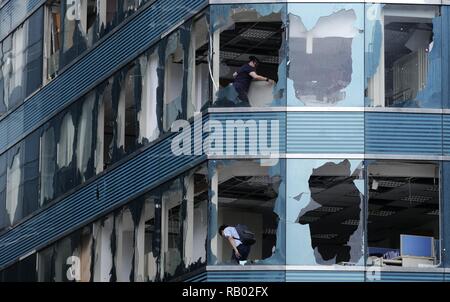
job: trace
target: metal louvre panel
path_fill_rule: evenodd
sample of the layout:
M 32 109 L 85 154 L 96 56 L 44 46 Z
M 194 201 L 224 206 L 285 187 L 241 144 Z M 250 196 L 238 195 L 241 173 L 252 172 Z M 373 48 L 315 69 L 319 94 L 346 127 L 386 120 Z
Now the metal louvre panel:
M 289 282 L 336 282 L 340 281 L 357 282 L 363 282 L 365 279 L 365 271 L 316 271 L 312 270 L 310 271 L 286 271 L 286 281 Z
M 205 160 L 205 156 L 181 156 L 175 157 L 171 152 L 171 141 L 172 135 L 161 142 L 149 148 L 76 191 L 67 197 L 57 202 L 28 220 L 0 236 L 0 267 L 6 266 L 29 252 L 50 244 L 70 232 L 90 222 L 96 217 L 107 214 L 130 199 L 172 178 Z M 10 248 L 12 244 L 14 248 Z
M 278 143 L 279 147 L 279 154 L 285 153 L 286 147 L 286 112 L 266 112 L 244 113 L 240 113 L 237 112 L 233 113 L 213 113 L 209 114 L 210 120 L 216 120 L 221 122 L 223 126 L 224 136 L 224 148 L 226 144 L 226 136 L 225 138 L 226 130 L 226 121 L 237 121 L 242 120 L 244 123 L 248 121 L 255 121 L 258 126 L 258 136 L 260 130 L 259 126 L 261 121 L 267 121 L 267 134 L 270 135 L 271 131 L 271 121 L 278 121 L 279 131 L 279 139 Z M 248 133 L 245 138 L 236 134 L 236 139 L 242 142 L 246 141 L 246 148 L 248 145 Z M 257 147 L 258 155 L 261 150 L 259 150 L 259 143 Z
M 450 115 L 443 114 L 443 150 L 444 156 L 447 155 L 447 156 L 450 155 Z
M 287 115 L 287 153 L 327 153 L 331 154 L 344 153 L 364 153 L 364 112 L 289 112 Z
M 210 282 L 286 282 L 286 271 L 216 271 L 214 272 L 207 272 L 207 281 Z
M 203 0 L 189 0 L 163 1 L 159 0 L 138 15 L 82 58 L 30 98 L 17 109 L 0 120 L 0 153 L 4 152 L 6 148 L 14 144 L 25 135 L 40 125 L 47 118 L 69 104 L 75 101 L 94 87 L 95 83 L 104 80 L 121 66 L 129 62 L 133 57 L 149 48 L 152 44 L 156 43 L 164 32 L 171 29 L 173 25 L 206 6 L 207 2 Z
M 0 42 L 4 39 L 18 26 L 24 21 L 28 14 L 32 12 L 43 4 L 46 0 L 11 0 L 4 5 L 0 10 Z
M 366 114 L 365 118 L 366 122 L 365 131 L 366 140 L 365 145 L 365 152 L 368 154 L 382 153 L 389 154 L 417 154 L 438 155 L 442 155 L 442 115 L 434 114 L 393 113 L 379 113 L 371 112 Z

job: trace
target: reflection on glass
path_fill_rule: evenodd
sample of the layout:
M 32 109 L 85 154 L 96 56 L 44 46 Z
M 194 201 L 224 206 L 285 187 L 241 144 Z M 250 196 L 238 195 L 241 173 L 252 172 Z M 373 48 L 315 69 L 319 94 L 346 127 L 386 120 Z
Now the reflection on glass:
M 364 97 L 363 92 L 363 53 L 364 37 L 363 4 L 345 4 L 294 4 L 289 6 L 289 49 L 288 94 L 288 105 L 293 106 L 362 106 Z
M 375 107 L 404 107 L 437 108 L 441 107 L 441 23 L 440 10 L 438 6 L 412 5 L 384 5 L 374 4 L 367 7 L 366 14 L 366 67 L 367 105 Z

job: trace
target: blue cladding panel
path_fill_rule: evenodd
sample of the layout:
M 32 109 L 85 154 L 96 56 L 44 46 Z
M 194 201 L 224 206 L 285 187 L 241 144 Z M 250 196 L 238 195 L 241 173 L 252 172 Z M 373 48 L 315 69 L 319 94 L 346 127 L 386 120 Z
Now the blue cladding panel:
M 67 233 L 86 224 L 99 215 L 104 215 L 125 202 L 131 197 L 138 195 L 151 188 L 202 162 L 205 157 L 184 156 L 174 157 L 170 150 L 171 138 L 168 138 L 158 144 L 147 149 L 135 157 L 100 177 L 91 183 L 83 187 L 71 195 L 42 211 L 35 216 L 0 236 L 0 267 L 7 265 L 27 253 L 55 241 Z
M 436 272 L 381 272 L 378 280 L 365 280 L 365 271 L 330 271 L 324 270 L 296 271 L 255 271 L 243 270 L 241 271 L 211 271 L 207 272 L 207 281 L 212 282 L 234 282 L 238 281 L 247 282 L 285 282 L 355 282 L 404 281 L 433 281 L 440 282 L 444 281 L 444 273 Z
M 446 155 L 450 155 L 450 115 L 446 114 L 444 114 L 443 117 L 443 154 Z
M 361 282 L 365 281 L 365 271 L 316 271 L 313 270 L 309 271 L 286 271 L 286 281 L 289 282 Z
M 289 112 L 287 116 L 287 153 L 364 153 L 364 112 Z
M 270 134 L 276 128 L 271 128 L 271 126 L 274 121 L 278 121 L 279 131 L 279 142 L 278 140 L 279 148 L 279 153 L 284 153 L 286 149 L 286 113 L 280 112 L 267 112 L 263 113 L 210 113 L 210 120 L 215 120 L 220 121 L 223 126 L 224 133 L 225 134 L 226 121 L 235 121 L 242 120 L 243 122 L 254 121 L 256 122 L 259 131 L 261 131 L 260 125 L 262 120 L 267 122 L 267 134 L 270 139 L 271 138 Z M 244 138 L 238 137 L 239 141 L 244 141 Z M 225 149 L 225 141 L 226 137 L 224 134 L 224 147 Z M 247 139 L 248 141 L 248 134 L 246 134 Z M 268 143 L 270 144 L 270 140 L 268 139 Z
M 410 154 L 433 155 L 442 155 L 442 115 L 436 114 L 391 113 L 378 113 L 372 112 L 366 114 L 366 141 L 365 150 L 367 154 L 381 153 L 388 154 Z
M 422 272 L 418 273 L 406 272 L 381 272 L 380 278 L 381 278 L 380 282 L 381 281 L 402 282 L 400 281 L 412 282 L 416 281 L 418 282 L 431 281 L 436 282 L 440 282 L 444 281 L 445 277 L 444 278 L 444 273 L 428 273 Z
M 0 41 L 7 37 L 12 31 L 24 21 L 28 14 L 32 12 L 45 2 L 45 0 L 11 0 L 3 6 L 0 10 Z
M 204 0 L 175 0 L 173 1 L 158 1 L 133 19 L 123 27 L 63 73 L 47 85 L 18 108 L 0 121 L 0 153 L 4 152 L 7 147 L 13 145 L 25 134 L 42 124 L 44 120 L 64 106 L 76 100 L 93 88 L 96 82 L 107 78 L 121 65 L 130 61 L 132 57 L 147 49 L 159 39 L 161 34 L 168 30 L 179 21 L 199 10 L 208 3 Z
M 207 272 L 207 281 L 210 282 L 285 282 L 286 280 L 284 271 L 216 271 L 212 272 Z

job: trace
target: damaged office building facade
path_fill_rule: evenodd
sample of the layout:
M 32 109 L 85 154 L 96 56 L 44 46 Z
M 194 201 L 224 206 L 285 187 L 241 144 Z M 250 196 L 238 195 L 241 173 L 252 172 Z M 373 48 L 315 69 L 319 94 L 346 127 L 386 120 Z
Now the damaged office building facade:
M 134 0 L 120 1 L 74 0 L 0 0 L 0 281 L 81 282 L 250 281 L 450 281 L 450 45 L 450 0 L 332 1 Z M 248 261 L 239 265 L 230 260 L 231 248 L 217 232 L 221 224 L 233 225 L 244 222 L 256 235 Z M 248 93 L 249 103 L 243 103 L 233 86 L 234 74 L 252 55 L 261 60 L 256 72 L 275 81 L 252 81 Z M 184 125 L 184 141 L 175 125 Z M 229 134 L 237 145 L 229 146 Z M 175 144 L 182 152 L 172 152 Z

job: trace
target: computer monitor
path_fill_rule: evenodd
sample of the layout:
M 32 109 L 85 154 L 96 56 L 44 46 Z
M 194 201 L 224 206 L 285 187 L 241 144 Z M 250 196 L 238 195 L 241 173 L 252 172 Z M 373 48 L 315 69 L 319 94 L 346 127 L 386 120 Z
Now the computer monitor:
M 411 235 L 402 234 L 400 237 L 400 252 L 401 256 L 406 256 L 425 257 L 434 258 L 434 238 L 429 236 L 425 236 Z

